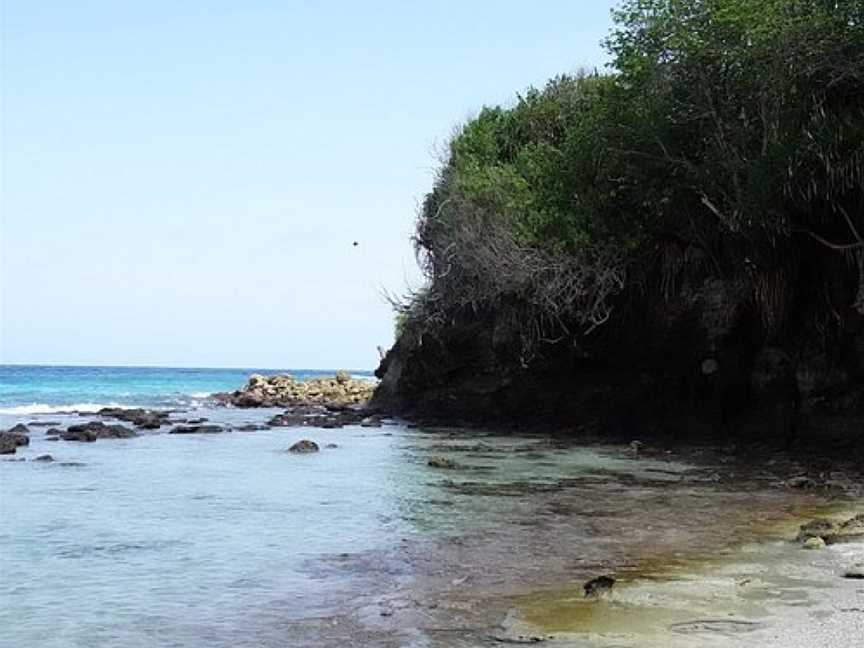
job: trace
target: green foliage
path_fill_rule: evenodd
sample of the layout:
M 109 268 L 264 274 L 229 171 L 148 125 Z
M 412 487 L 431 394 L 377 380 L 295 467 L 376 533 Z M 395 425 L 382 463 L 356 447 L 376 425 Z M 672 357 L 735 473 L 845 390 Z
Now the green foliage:
M 426 260 L 434 303 L 445 309 L 454 265 L 462 264 L 462 281 L 483 282 L 485 273 L 496 275 L 484 297 L 505 300 L 508 287 L 499 277 L 508 270 L 488 262 L 494 253 L 479 254 L 477 239 L 459 234 L 466 227 L 511 232 L 517 247 L 578 259 L 637 259 L 670 237 L 708 249 L 714 259 L 728 258 L 721 248 L 734 245 L 738 254 L 727 271 L 740 272 L 742 255 L 768 265 L 795 236 L 818 240 L 831 249 L 860 250 L 864 244 L 864 112 L 864 3 L 859 0 L 625 0 L 614 13 L 616 27 L 605 42 L 613 60 L 610 73 L 557 77 L 540 90 L 530 89 L 509 107 L 485 108 L 453 138 L 446 162 L 419 218 L 417 243 Z M 484 262 L 471 268 L 471 256 Z
M 625 101 L 641 101 L 648 109 L 642 128 L 654 135 L 655 143 L 641 149 L 641 154 L 662 156 L 661 178 L 672 182 L 677 198 L 688 204 L 695 198 L 728 229 L 751 236 L 755 227 L 774 233 L 814 227 L 831 212 L 860 208 L 864 119 L 864 4 L 857 0 L 629 0 L 614 14 L 619 27 L 607 41 L 619 72 L 618 85 L 626 88 Z

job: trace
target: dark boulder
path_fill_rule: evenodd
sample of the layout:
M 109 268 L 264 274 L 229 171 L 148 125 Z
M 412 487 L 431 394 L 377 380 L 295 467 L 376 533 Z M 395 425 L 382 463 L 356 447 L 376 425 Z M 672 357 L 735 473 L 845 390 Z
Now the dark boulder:
M 60 438 L 67 441 L 93 442 L 99 439 L 107 439 L 112 438 L 119 439 L 136 437 L 137 435 L 133 430 L 121 425 L 107 425 L 99 421 L 83 424 L 70 426 L 66 431 L 60 433 Z
M 50 463 L 55 461 L 52 455 L 48 454 L 44 454 L 46 455 L 41 455 L 35 458 L 33 461 Z
M 616 582 L 614 578 L 607 576 L 601 576 L 588 581 L 583 585 L 583 589 L 585 597 L 590 598 L 597 598 L 611 592 Z
M 318 444 L 310 440 L 305 440 L 305 439 L 297 442 L 288 449 L 288 452 L 299 454 L 315 453 L 319 451 L 319 447 Z
M 15 454 L 17 447 L 29 445 L 28 427 L 19 424 L 4 432 L 0 432 L 0 454 Z
M 0 433 L 0 454 L 14 454 L 17 450 L 18 445 L 14 437 L 6 433 Z
M 250 391 L 239 392 L 232 402 L 235 406 L 243 408 L 253 408 L 266 406 L 267 400 L 263 393 L 259 391 L 254 390 Z

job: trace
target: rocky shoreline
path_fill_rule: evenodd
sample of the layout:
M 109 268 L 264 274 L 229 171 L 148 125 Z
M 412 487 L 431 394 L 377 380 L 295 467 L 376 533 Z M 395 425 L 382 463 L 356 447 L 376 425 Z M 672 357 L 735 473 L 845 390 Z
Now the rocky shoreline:
M 139 408 L 107 407 L 95 412 L 72 412 L 66 413 L 93 419 L 82 423 L 72 423 L 62 429 L 59 422 L 36 420 L 18 424 L 6 431 L 0 431 L 0 455 L 13 455 L 19 447 L 30 444 L 31 428 L 48 428 L 44 434 L 47 441 L 93 442 L 102 439 L 129 439 L 144 433 L 166 431 L 171 435 L 212 434 L 234 431 L 248 432 L 282 427 L 310 427 L 333 429 L 351 425 L 366 427 L 381 427 L 383 417 L 366 407 L 376 387 L 376 381 L 355 379 L 347 371 L 341 370 L 334 375 L 300 381 L 289 375 L 264 376 L 253 373 L 244 387 L 233 392 L 218 393 L 211 396 L 211 404 L 218 407 L 284 409 L 260 423 L 247 423 L 239 425 L 221 425 L 210 423 L 206 417 L 185 417 L 183 410 L 166 410 Z M 105 423 L 105 418 L 117 423 Z

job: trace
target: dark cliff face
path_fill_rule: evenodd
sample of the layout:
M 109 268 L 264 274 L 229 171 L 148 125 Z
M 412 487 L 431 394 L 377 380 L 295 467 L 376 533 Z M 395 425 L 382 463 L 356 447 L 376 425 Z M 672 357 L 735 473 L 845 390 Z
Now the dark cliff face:
M 827 261 L 799 277 L 782 326 L 775 326 L 755 304 L 752 282 L 744 274 L 732 279 L 697 273 L 680 279 L 673 294 L 646 296 L 617 321 L 589 335 L 543 345 L 527 364 L 518 357 L 518 334 L 507 329 L 503 312 L 455 314 L 451 325 L 433 334 L 420 335 L 409 327 L 383 360 L 376 374 L 382 379 L 372 404 L 393 413 L 453 423 L 533 423 L 574 426 L 598 421 L 606 433 L 627 436 L 658 434 L 710 436 L 733 430 L 791 440 L 802 413 L 861 409 L 864 400 L 864 317 L 852 307 L 857 279 L 845 265 L 826 255 Z

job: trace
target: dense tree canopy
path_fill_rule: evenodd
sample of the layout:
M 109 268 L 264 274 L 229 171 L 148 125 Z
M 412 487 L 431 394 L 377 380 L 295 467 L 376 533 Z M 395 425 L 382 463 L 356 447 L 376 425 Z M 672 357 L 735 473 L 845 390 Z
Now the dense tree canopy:
M 557 77 L 542 90 L 530 89 L 510 107 L 485 108 L 453 137 L 447 159 L 419 217 L 417 243 L 430 285 L 408 305 L 409 319 L 441 323 L 453 311 L 519 304 L 521 322 L 536 340 L 579 324 L 583 333 L 607 321 L 614 307 L 614 297 L 627 289 L 628 268 L 647 259 L 669 238 L 699 245 L 721 273 L 766 270 L 785 265 L 801 238 L 847 256 L 864 270 L 864 28 L 864 4 L 859 0 L 627 0 L 614 13 L 616 26 L 605 44 L 613 57 L 610 72 Z M 859 287 L 860 306 L 864 309 L 864 280 Z

